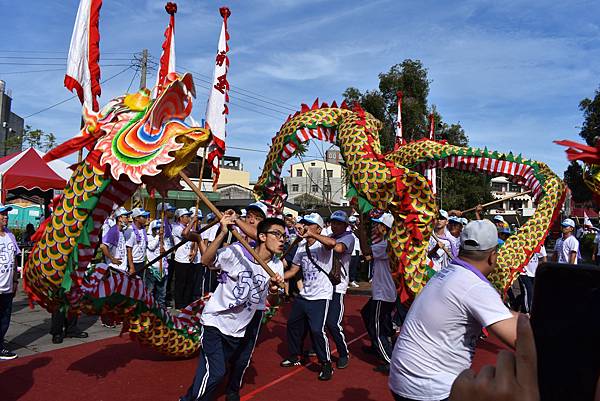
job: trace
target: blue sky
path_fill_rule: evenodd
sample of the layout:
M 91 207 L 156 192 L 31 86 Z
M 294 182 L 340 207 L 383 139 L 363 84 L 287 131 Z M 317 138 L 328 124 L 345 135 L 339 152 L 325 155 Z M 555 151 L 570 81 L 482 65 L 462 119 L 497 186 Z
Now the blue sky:
M 177 70 L 197 72 L 197 98 L 192 116 L 199 120 L 204 115 L 208 86 L 200 80 L 211 76 L 221 20 L 218 11 L 219 6 L 228 5 L 233 13 L 229 22 L 231 54 L 230 82 L 232 89 L 227 145 L 267 151 L 272 137 L 290 113 L 301 103 L 311 103 L 317 97 L 324 101 L 340 100 L 342 92 L 350 85 L 364 90 L 377 88 L 377 74 L 407 58 L 420 59 L 428 69 L 431 81 L 429 100 L 449 123 L 460 122 L 469 136 L 471 145 L 518 153 L 547 163 L 561 176 L 567 164 L 563 149 L 552 143 L 553 139 L 576 138 L 583 118 L 578 106 L 580 99 L 593 96 L 600 83 L 600 3 L 593 1 L 460 1 L 425 1 L 249 0 L 228 2 L 186 0 L 178 2 L 176 29 Z M 10 21 L 11 28 L 0 47 L 0 63 L 28 63 L 45 65 L 22 65 L 0 64 L 0 79 L 5 80 L 13 96 L 13 111 L 25 117 L 71 96 L 63 86 L 64 68 L 60 59 L 40 59 L 44 57 L 66 57 L 78 2 L 74 0 L 50 1 L 32 0 L 24 2 L 0 0 L 3 21 Z M 104 0 L 100 19 L 102 78 L 106 79 L 122 71 L 129 62 L 130 55 L 146 47 L 155 59 L 159 59 L 164 29 L 168 20 L 163 1 L 139 0 L 122 1 Z M 56 134 L 61 141 L 78 132 L 80 108 L 78 101 L 74 99 L 26 119 L 27 124 Z M 140 82 L 131 68 L 103 85 L 102 104 Z M 264 153 L 231 149 L 228 154 L 240 156 L 254 179 L 259 174 L 265 157 Z M 147 80 L 154 82 L 156 73 L 151 71 Z M 318 156 L 314 145 L 309 153 Z M 28 60 L 8 57 L 34 57 Z M 51 69 L 59 71 L 26 72 Z

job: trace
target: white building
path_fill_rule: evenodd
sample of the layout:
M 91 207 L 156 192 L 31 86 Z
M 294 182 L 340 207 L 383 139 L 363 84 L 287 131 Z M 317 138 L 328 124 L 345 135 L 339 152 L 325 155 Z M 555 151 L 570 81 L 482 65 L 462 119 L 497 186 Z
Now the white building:
M 326 160 L 306 160 L 302 162 L 292 164 L 290 168 L 290 176 L 283 177 L 284 183 L 287 187 L 288 197 L 288 201 L 295 204 L 301 204 L 308 199 L 311 200 L 317 199 L 323 204 L 334 204 L 346 206 L 350 203 L 345 197 L 348 189 L 345 180 L 345 172 L 341 164 L 339 164 L 339 151 L 332 150 L 328 151 Z
M 535 206 L 531 197 L 529 194 L 523 194 L 494 205 L 494 209 L 489 209 L 489 214 L 494 215 L 528 217 L 532 215 L 535 210 Z M 491 193 L 494 199 L 499 199 L 525 192 L 525 190 L 520 185 L 512 183 L 505 177 L 496 177 L 491 180 Z

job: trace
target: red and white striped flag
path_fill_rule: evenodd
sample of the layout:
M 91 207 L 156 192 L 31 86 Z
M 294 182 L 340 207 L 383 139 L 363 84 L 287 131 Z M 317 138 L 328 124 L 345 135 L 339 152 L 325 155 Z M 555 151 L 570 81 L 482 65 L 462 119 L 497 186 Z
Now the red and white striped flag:
M 213 187 L 216 187 L 219 176 L 219 167 L 220 161 L 225 152 L 226 125 L 227 121 L 229 96 L 229 84 L 227 80 L 227 74 L 229 66 L 229 62 L 228 53 L 229 49 L 228 45 L 229 35 L 227 29 L 227 25 L 228 19 L 231 14 L 230 10 L 225 7 L 221 7 L 220 13 L 223 19 L 222 27 L 219 40 L 211 91 L 209 96 L 206 113 L 206 126 L 211 130 L 212 136 L 212 140 L 208 148 L 208 154 L 207 161 L 211 165 L 213 173 Z
M 432 185 L 432 191 L 435 195 L 437 192 L 437 170 L 435 167 L 428 169 L 426 171 L 426 176 L 430 181 Z M 430 116 L 430 124 L 429 139 L 431 140 L 435 140 L 435 127 L 434 129 L 435 121 L 434 115 L 433 112 Z
M 168 2 L 165 7 L 166 12 L 170 15 L 169 23 L 164 34 L 165 39 L 162 46 L 162 51 L 160 59 L 160 66 L 158 70 L 156 84 L 153 90 L 153 97 L 158 97 L 163 90 L 163 86 L 169 73 L 175 72 L 175 66 L 176 62 L 175 53 L 175 14 L 177 11 L 177 5 L 173 2 Z
M 396 149 L 400 146 L 405 144 L 403 137 L 402 116 L 401 114 L 402 110 L 402 102 L 403 92 L 398 90 L 397 95 L 397 120 L 396 127 L 395 144 L 394 149 Z
M 67 71 L 65 75 L 64 82 L 65 87 L 71 91 L 75 90 L 82 104 L 84 104 L 88 110 L 98 111 L 99 108 L 97 98 L 101 93 L 100 81 L 99 52 L 99 14 L 102 4 L 102 0 L 81 0 L 79 6 L 71 39 L 67 63 Z

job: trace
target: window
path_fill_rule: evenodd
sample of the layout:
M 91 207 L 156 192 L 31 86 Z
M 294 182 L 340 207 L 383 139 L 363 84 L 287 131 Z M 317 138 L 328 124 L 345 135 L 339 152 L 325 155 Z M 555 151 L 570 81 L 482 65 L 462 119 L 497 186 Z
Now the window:
M 331 186 L 327 184 L 325 184 L 324 187 L 324 192 L 329 193 L 331 193 Z
M 511 200 L 509 202 L 509 209 L 512 210 L 517 210 L 523 207 L 522 202 L 523 201 L 519 201 Z
M 492 190 L 495 191 L 502 192 L 504 191 L 502 183 L 492 183 Z
M 509 191 L 512 192 L 521 192 L 521 187 L 519 185 L 513 184 L 511 183 L 509 187 Z
M 319 192 L 319 190 L 318 185 L 313 184 L 312 186 L 311 184 L 311 192 Z
M 333 170 L 327 170 L 327 177 L 332 178 L 333 176 Z
M 296 176 L 298 177 L 302 177 L 302 173 L 303 173 L 302 169 L 297 169 L 296 172 Z
M 315 162 L 311 162 L 311 166 L 314 166 L 312 167 L 316 166 L 316 163 Z
M 292 184 L 292 192 L 299 192 L 299 184 Z

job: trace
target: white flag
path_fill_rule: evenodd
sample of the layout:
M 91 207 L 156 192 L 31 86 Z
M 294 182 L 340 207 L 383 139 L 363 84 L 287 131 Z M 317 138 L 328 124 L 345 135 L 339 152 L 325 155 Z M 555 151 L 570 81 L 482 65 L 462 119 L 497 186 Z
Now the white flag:
M 89 110 L 98 111 L 98 105 L 97 98 L 101 93 L 100 81 L 99 52 L 99 33 L 98 26 L 100 9 L 102 5 L 102 0 L 81 0 L 79 6 L 71 39 L 67 63 L 67 71 L 65 75 L 64 83 L 65 87 L 71 91 L 75 89 L 80 100 Z
M 208 101 L 206 113 L 206 125 L 211 130 L 212 136 L 212 140 L 209 146 L 209 150 L 207 160 L 211 166 L 214 174 L 213 179 L 213 187 L 216 186 L 219 176 L 219 163 L 225 152 L 226 125 L 227 121 L 229 96 L 229 84 L 227 80 L 227 75 L 229 64 L 228 53 L 229 49 L 228 45 L 229 35 L 227 29 L 227 20 L 231 13 L 227 7 L 221 7 L 220 12 L 223 19 L 223 23 L 220 35 L 211 90 Z

